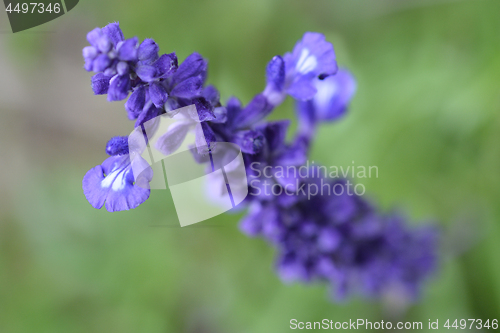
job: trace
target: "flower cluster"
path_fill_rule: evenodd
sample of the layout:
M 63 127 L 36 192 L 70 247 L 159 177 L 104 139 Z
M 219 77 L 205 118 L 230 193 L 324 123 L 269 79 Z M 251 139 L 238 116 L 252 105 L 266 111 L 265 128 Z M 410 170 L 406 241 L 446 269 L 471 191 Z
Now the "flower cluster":
M 197 53 L 190 54 L 179 66 L 176 53 L 159 55 L 159 47 L 153 39 L 146 39 L 139 45 L 137 36 L 125 40 L 118 23 L 112 23 L 102 28 L 96 28 L 87 34 L 87 40 L 91 45 L 83 48 L 84 68 L 97 73 L 91 78 L 91 84 L 94 94 L 107 94 L 108 101 L 117 101 L 127 99 L 125 106 L 129 120 L 135 120 L 135 127 L 168 111 L 192 104 L 196 105 L 200 121 L 212 120 L 217 121 L 225 115 L 225 108 L 220 106 L 218 90 L 211 86 L 204 87 L 207 71 L 207 61 Z M 134 209 L 149 197 L 149 189 L 139 186 L 134 182 L 132 169 L 128 157 L 128 144 L 126 138 L 117 137 L 110 140 L 107 145 L 106 152 L 110 157 L 103 164 L 92 169 L 85 175 L 83 182 L 84 193 L 93 207 L 100 208 L 105 204 L 108 211 L 116 211 Z
M 207 62 L 199 54 L 194 53 L 187 57 L 182 64 L 178 65 L 176 53 L 158 55 L 159 47 L 153 39 L 146 39 L 138 45 L 138 37 L 125 40 L 118 23 L 112 23 L 102 28 L 96 28 L 87 34 L 87 40 L 92 45 L 83 48 L 83 55 L 85 62 L 84 69 L 98 73 L 92 77 L 92 88 L 95 94 L 107 94 L 109 101 L 115 101 L 124 100 L 131 94 L 125 105 L 130 120 L 137 120 L 135 126 L 139 126 L 146 121 L 170 110 L 189 105 L 195 104 L 202 120 L 215 119 L 214 108 L 219 105 L 218 92 L 212 87 L 203 88 L 207 72 Z
M 194 52 L 179 65 L 175 53 L 158 55 L 159 47 L 153 40 L 147 39 L 139 44 L 136 37 L 125 40 L 117 22 L 101 29 L 96 28 L 86 36 L 91 46 L 84 47 L 85 70 L 97 72 L 92 78 L 92 88 L 95 94 L 107 94 L 109 102 L 128 98 L 125 104 L 129 119 L 136 120 L 136 127 L 157 116 L 194 103 L 198 113 L 199 129 L 195 135 L 202 136 L 206 143 L 231 142 L 239 146 L 243 154 L 247 176 L 251 178 L 262 174 L 249 166 L 256 164 L 272 173 L 286 166 L 301 166 L 305 164 L 317 128 L 320 124 L 337 120 L 344 115 L 356 89 L 355 80 L 348 70 L 338 68 L 333 47 L 321 33 L 307 32 L 290 53 L 272 58 L 266 68 L 266 87 L 245 106 L 235 97 L 230 98 L 225 105 L 220 104 L 217 88 L 205 85 L 207 61 Z M 372 296 L 379 296 L 395 288 L 405 290 L 409 296 L 417 296 L 422 283 L 434 270 L 437 258 L 437 233 L 432 227 L 410 228 L 400 216 L 395 214 L 382 214 L 369 202 L 360 196 L 354 194 L 302 196 L 299 191 L 294 195 L 277 195 L 255 191 L 255 186 L 249 187 L 249 196 L 244 200 L 250 211 L 240 224 L 241 230 L 250 236 L 262 236 L 278 249 L 277 270 L 283 281 L 326 281 L 331 284 L 337 297 L 357 292 Z M 142 173 L 138 179 L 134 179 L 131 163 L 143 163 L 140 159 L 133 162 L 128 158 L 129 147 L 126 137 L 114 137 L 107 143 L 106 152 L 111 156 L 101 164 L 88 171 L 83 180 L 83 192 L 93 207 L 100 208 L 105 204 L 108 212 L 135 208 L 149 197 L 148 183 L 152 178 L 152 172 Z M 290 95 L 296 102 L 298 128 L 292 141 L 285 140 L 290 121 L 266 121 L 265 118 Z M 294 175 L 289 177 L 277 176 L 272 179 L 276 185 L 288 189 L 325 180 Z M 168 141 L 171 134 L 181 141 L 186 132 L 194 127 L 187 122 L 176 127 L 173 133 L 165 133 L 162 139 Z M 328 184 L 345 187 L 347 179 L 325 179 Z M 198 162 L 208 163 L 206 157 Z
M 393 290 L 403 291 L 407 298 L 414 299 L 418 296 L 422 281 L 436 268 L 436 257 L 437 231 L 433 228 L 428 226 L 417 229 L 409 228 L 402 217 L 396 214 L 381 215 L 369 202 L 354 194 L 348 195 L 346 190 L 340 195 L 316 195 L 312 197 L 298 196 L 293 202 L 261 200 L 252 202 L 247 216 L 241 221 L 240 228 L 248 236 L 262 236 L 275 246 L 278 251 L 277 271 L 284 282 L 300 281 L 309 282 L 321 280 L 330 283 L 334 297 L 340 300 L 351 293 L 360 293 L 370 296 L 380 296 Z M 346 187 L 346 179 L 330 180 L 332 187 Z M 319 186 L 319 179 L 302 179 L 307 183 L 316 182 Z

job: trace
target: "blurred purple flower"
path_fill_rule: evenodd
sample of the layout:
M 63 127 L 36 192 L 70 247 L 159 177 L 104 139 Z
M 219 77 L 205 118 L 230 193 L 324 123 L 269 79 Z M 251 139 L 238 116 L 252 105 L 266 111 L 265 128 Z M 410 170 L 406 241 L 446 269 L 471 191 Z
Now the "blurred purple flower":
M 329 122 L 334 121 L 340 118 L 344 115 L 351 100 L 356 90 L 356 81 L 350 72 L 345 69 L 340 69 L 335 75 L 329 76 L 321 80 L 317 78 L 313 80 L 313 84 L 317 91 L 312 99 L 305 101 L 297 101 L 297 113 L 299 124 L 299 131 L 306 135 L 314 133 L 315 127 L 322 122 Z
M 395 286 L 403 287 L 408 294 L 416 298 L 423 283 L 435 269 L 437 258 L 437 231 L 429 227 L 413 228 L 408 227 L 403 219 L 394 214 L 382 215 L 363 198 L 354 194 L 348 196 L 346 181 L 342 179 L 329 180 L 331 189 L 337 184 L 335 192 L 344 194 L 316 195 L 311 198 L 297 196 L 296 202 L 291 206 L 282 205 L 279 200 L 269 201 L 256 200 L 251 203 L 249 214 L 241 221 L 240 229 L 249 236 L 262 236 L 278 248 L 276 267 L 281 278 L 286 282 L 298 282 L 327 281 L 333 289 L 335 297 L 340 299 L 354 293 L 360 293 L 371 297 L 381 296 Z M 303 179 L 304 183 L 318 180 Z
M 276 105 L 280 104 L 287 93 L 297 100 L 308 100 L 313 98 L 317 91 L 313 81 L 318 78 L 323 79 L 328 76 L 333 75 L 337 72 L 337 65 L 335 53 L 332 44 L 326 41 L 323 34 L 312 32 L 306 32 L 301 40 L 296 44 L 292 53 L 286 53 L 283 57 L 279 56 L 274 57 L 269 63 L 266 70 L 267 84 L 264 94 L 269 100 L 271 104 Z

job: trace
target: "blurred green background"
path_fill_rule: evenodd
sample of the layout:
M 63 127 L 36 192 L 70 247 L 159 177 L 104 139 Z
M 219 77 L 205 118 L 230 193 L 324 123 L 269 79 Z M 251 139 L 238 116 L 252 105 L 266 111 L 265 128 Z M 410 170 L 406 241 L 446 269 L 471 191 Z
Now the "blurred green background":
M 71 12 L 54 21 L 24 32 L 11 34 L 5 12 L 0 13 L 0 323 L 1 333 L 34 332 L 152 332 L 289 332 L 289 320 L 307 321 L 363 319 L 423 321 L 425 330 L 429 319 L 443 321 L 465 318 L 500 319 L 500 1 L 346 0 L 337 1 L 255 0 L 250 1 L 190 0 L 111 1 L 83 0 Z M 393 304 L 356 298 L 342 303 L 331 303 L 326 285 L 283 285 L 273 271 L 273 250 L 264 241 L 246 238 L 236 228 L 241 214 L 225 214 L 191 227 L 179 228 L 176 214 L 168 191 L 153 191 L 149 200 L 134 211 L 112 213 L 91 208 L 81 190 L 81 179 L 87 170 L 105 160 L 104 145 L 111 136 L 128 134 L 133 129 L 121 102 L 108 103 L 103 96 L 92 96 L 89 74 L 82 69 L 81 49 L 86 45 L 86 31 L 118 20 L 126 37 L 155 38 L 164 54 L 175 50 L 181 60 L 195 50 L 209 60 L 209 82 L 220 89 L 223 101 L 235 94 L 245 103 L 264 88 L 264 68 L 272 56 L 289 51 L 305 31 L 320 31 L 334 44 L 339 64 L 349 68 L 358 79 L 358 91 L 347 116 L 339 122 L 321 127 L 311 159 L 325 165 L 377 165 L 380 177 L 364 180 L 368 195 L 384 209 L 401 208 L 415 224 L 432 219 L 444 227 L 445 239 L 439 273 L 428 283 L 418 303 L 403 311 Z M 272 114 L 273 119 L 294 118 L 293 104 L 289 101 Z

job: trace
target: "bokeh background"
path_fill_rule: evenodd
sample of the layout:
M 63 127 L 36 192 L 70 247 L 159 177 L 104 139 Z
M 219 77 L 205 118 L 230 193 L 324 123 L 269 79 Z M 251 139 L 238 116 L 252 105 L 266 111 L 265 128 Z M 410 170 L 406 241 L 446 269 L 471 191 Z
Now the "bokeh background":
M 27 31 L 11 34 L 5 11 L 0 16 L 0 333 L 35 332 L 149 332 L 289 332 L 289 320 L 309 321 L 358 319 L 423 321 L 425 329 L 428 321 L 465 318 L 500 319 L 500 0 L 443 1 L 433 0 L 342 0 L 338 1 L 254 0 L 250 1 L 194 0 L 105 1 L 83 0 L 73 10 L 59 19 Z M 339 122 L 321 127 L 311 159 L 325 165 L 378 165 L 379 177 L 365 180 L 367 194 L 385 210 L 400 209 L 416 224 L 434 221 L 442 226 L 444 235 L 440 270 L 427 284 L 418 303 L 403 310 L 386 302 L 354 298 L 341 303 L 332 303 L 325 285 L 283 285 L 273 271 L 273 249 L 261 240 L 246 238 L 236 227 L 242 213 L 228 213 L 191 227 L 180 228 L 169 191 L 154 191 L 148 201 L 133 211 L 114 213 L 93 209 L 82 194 L 81 179 L 87 170 L 105 160 L 104 145 L 111 136 L 129 134 L 134 124 L 128 121 L 122 102 L 108 103 L 104 96 L 93 96 L 90 86 L 90 73 L 84 72 L 81 54 L 87 31 L 118 20 L 126 36 L 153 37 L 164 53 L 176 51 L 181 60 L 195 50 L 209 60 L 209 82 L 219 87 L 223 101 L 235 94 L 245 103 L 264 88 L 264 66 L 273 56 L 290 50 L 305 31 L 320 31 L 334 44 L 339 64 L 349 68 L 358 79 L 358 91 L 347 116 Z M 294 118 L 293 103 L 287 102 L 272 114 L 273 119 Z

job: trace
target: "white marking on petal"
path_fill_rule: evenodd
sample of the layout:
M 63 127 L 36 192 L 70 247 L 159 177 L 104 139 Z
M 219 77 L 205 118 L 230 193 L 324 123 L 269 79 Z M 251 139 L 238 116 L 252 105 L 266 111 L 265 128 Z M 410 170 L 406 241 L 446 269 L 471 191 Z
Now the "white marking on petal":
M 300 73 L 305 74 L 315 69 L 317 65 L 317 60 L 315 56 L 311 54 L 307 48 L 303 48 L 301 52 L 299 59 L 297 62 L 296 66 L 296 70 Z
M 334 96 L 338 93 L 338 84 L 333 80 L 327 79 L 322 80 L 316 80 L 315 85 L 317 92 L 314 98 L 314 103 L 317 110 L 323 111 L 328 108 L 329 104 Z
M 120 173 L 119 173 L 112 185 L 112 190 L 116 191 L 120 191 L 124 189 L 126 185 L 125 175 L 126 173 L 125 171 Z
M 121 169 L 115 169 L 114 171 L 107 175 L 107 177 L 101 182 L 101 186 L 105 188 L 109 188 L 111 186 L 112 191 L 120 191 L 124 189 L 126 184 L 125 179 L 125 174 L 126 174 L 125 170 Z

